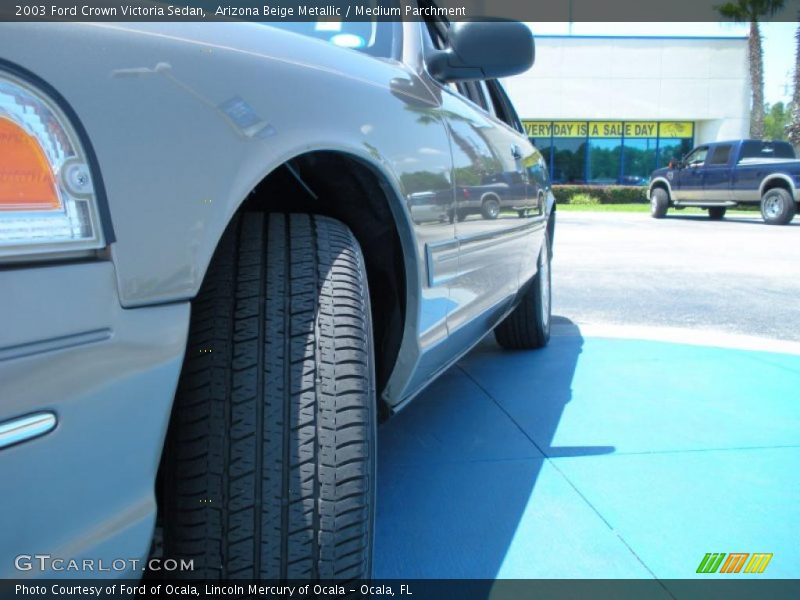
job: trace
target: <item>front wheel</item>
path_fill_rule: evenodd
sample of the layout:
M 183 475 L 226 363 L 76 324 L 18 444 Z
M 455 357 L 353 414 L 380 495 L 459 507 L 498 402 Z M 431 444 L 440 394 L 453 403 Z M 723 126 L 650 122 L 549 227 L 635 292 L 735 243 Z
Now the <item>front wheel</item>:
M 661 187 L 652 189 L 650 200 L 650 211 L 653 218 L 659 219 L 666 216 L 669 206 L 669 198 L 667 192 Z
M 726 207 L 709 207 L 708 212 L 709 218 L 712 220 L 722 220 L 726 213 Z
M 165 556 L 194 559 L 194 571 L 184 575 L 195 579 L 358 579 L 370 577 L 375 487 L 375 386 L 369 299 L 364 261 L 357 241 L 345 224 L 315 215 L 246 213 L 228 228 L 215 254 L 197 299 L 193 303 L 189 340 L 162 464 L 162 501 Z
M 494 220 L 500 215 L 500 203 L 497 199 L 493 197 L 489 197 L 482 202 L 481 213 L 484 219 Z
M 795 215 L 796 211 L 796 205 L 790 193 L 786 190 L 782 188 L 773 188 L 765 193 L 761 201 L 761 212 L 764 222 L 771 225 L 785 225 L 791 222 Z
M 519 304 L 494 330 L 496 340 L 504 349 L 536 349 L 546 346 L 550 338 L 551 306 L 551 260 L 548 234 L 545 235 L 538 261 L 538 271 Z

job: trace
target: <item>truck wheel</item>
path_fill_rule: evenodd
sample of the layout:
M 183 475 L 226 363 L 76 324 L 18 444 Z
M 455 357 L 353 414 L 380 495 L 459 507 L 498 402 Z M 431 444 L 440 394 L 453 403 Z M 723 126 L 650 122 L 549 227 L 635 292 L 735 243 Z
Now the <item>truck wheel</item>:
M 550 337 L 551 305 L 551 269 L 550 248 L 547 233 L 545 235 L 538 261 L 538 271 L 519 304 L 494 330 L 496 340 L 504 349 L 536 349 L 546 346 Z
M 193 304 L 188 344 L 162 466 L 162 498 L 165 556 L 194 559 L 194 571 L 182 574 L 193 579 L 357 579 L 370 577 L 375 485 L 375 387 L 370 310 L 364 261 L 357 241 L 345 224 L 315 215 L 246 213 L 228 228 L 215 254 L 198 297 Z
M 709 207 L 708 212 L 709 218 L 712 220 L 722 220 L 726 213 L 726 207 Z
M 483 200 L 481 208 L 481 213 L 483 218 L 491 220 L 495 219 L 499 216 L 500 210 L 500 204 L 498 200 L 494 197 L 490 197 Z
M 762 217 L 765 223 L 773 225 L 784 225 L 789 223 L 794 218 L 796 211 L 796 207 L 791 195 L 788 191 L 782 188 L 773 188 L 766 192 L 762 198 L 761 203 L 761 211 Z
M 665 189 L 659 187 L 652 190 L 650 199 L 651 215 L 654 218 L 659 219 L 666 216 L 669 206 L 669 197 Z

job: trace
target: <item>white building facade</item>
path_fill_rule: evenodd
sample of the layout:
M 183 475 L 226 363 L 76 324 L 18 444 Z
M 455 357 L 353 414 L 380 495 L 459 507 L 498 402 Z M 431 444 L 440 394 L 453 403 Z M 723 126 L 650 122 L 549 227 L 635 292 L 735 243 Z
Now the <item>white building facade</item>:
M 751 89 L 748 72 L 747 37 L 614 37 L 561 35 L 557 36 L 536 36 L 536 60 L 533 68 L 525 74 L 504 80 L 504 84 L 530 137 L 546 156 L 554 183 L 626 184 L 635 185 L 643 183 L 653 169 L 666 165 L 671 158 L 683 156 L 693 145 L 718 140 L 744 138 L 748 136 Z

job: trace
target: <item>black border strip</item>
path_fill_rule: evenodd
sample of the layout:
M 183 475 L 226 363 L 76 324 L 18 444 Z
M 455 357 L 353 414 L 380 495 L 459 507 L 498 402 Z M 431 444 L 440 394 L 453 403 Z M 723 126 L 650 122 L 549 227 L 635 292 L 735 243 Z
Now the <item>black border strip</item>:
M 452 597 L 461 600 L 477 600 L 542 598 L 548 600 L 572 600 L 576 598 L 611 600 L 642 600 L 652 598 L 667 600 L 701 599 L 706 600 L 796 600 L 800 591 L 800 580 L 767 579 L 733 575 L 724 579 L 635 579 L 613 580 L 587 579 L 560 580 L 550 579 L 512 580 L 461 579 L 323 580 L 227 580 L 214 581 L 195 579 L 169 580 L 169 570 L 150 571 L 153 576 L 142 580 L 112 578 L 125 572 L 116 570 L 112 563 L 130 564 L 131 559 L 94 559 L 93 568 L 103 568 L 104 576 L 95 578 L 63 578 L 70 573 L 76 574 L 74 570 L 42 573 L 36 558 L 26 550 L 18 555 L 29 569 L 20 572 L 30 577 L 46 575 L 49 579 L 0 579 L 0 596 L 4 598 L 36 597 L 43 600 L 50 599 L 91 597 L 84 586 L 95 588 L 100 598 L 121 598 L 134 600 L 142 597 L 172 600 L 182 594 L 214 600 L 224 597 L 233 600 L 294 600 L 299 597 L 323 600 L 371 600 L 375 598 L 396 598 L 410 600 L 439 600 Z M 183 557 L 155 559 L 157 567 L 179 564 Z M 69 557 L 58 557 L 62 560 L 61 569 L 67 569 Z M 137 568 L 150 563 L 137 559 Z M 53 579 L 54 574 L 60 574 L 61 579 Z
M 555 0 L 419 0 L 398 6 L 395 0 L 96 0 L 50 0 L 45 4 L 36 0 L 0 0 L 0 22 L 218 22 L 245 21 L 265 23 L 314 22 L 321 18 L 335 18 L 347 22 L 394 21 L 425 21 L 435 18 L 442 18 L 452 22 L 475 20 L 511 19 L 535 23 L 548 22 L 715 22 L 731 20 L 718 12 L 723 0 Z M 793 22 L 798 19 L 799 0 L 784 0 L 783 7 L 774 14 L 759 15 L 759 21 Z
M 0 57 L 0 71 L 5 71 L 25 81 L 33 86 L 52 101 L 57 104 L 70 122 L 78 137 L 86 156 L 93 179 L 94 191 L 101 228 L 102 227 L 106 246 L 114 243 L 116 239 L 106 192 L 98 160 L 88 135 L 78 115 L 66 99 L 50 84 L 24 67 Z

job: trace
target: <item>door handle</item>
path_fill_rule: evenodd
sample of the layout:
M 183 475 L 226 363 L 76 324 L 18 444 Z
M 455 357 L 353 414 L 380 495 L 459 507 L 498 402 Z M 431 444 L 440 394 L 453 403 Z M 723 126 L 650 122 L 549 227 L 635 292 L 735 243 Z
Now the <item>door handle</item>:
M 511 153 L 513 158 L 518 160 L 522 158 L 522 153 L 520 149 L 516 144 L 512 144 L 511 149 Z

